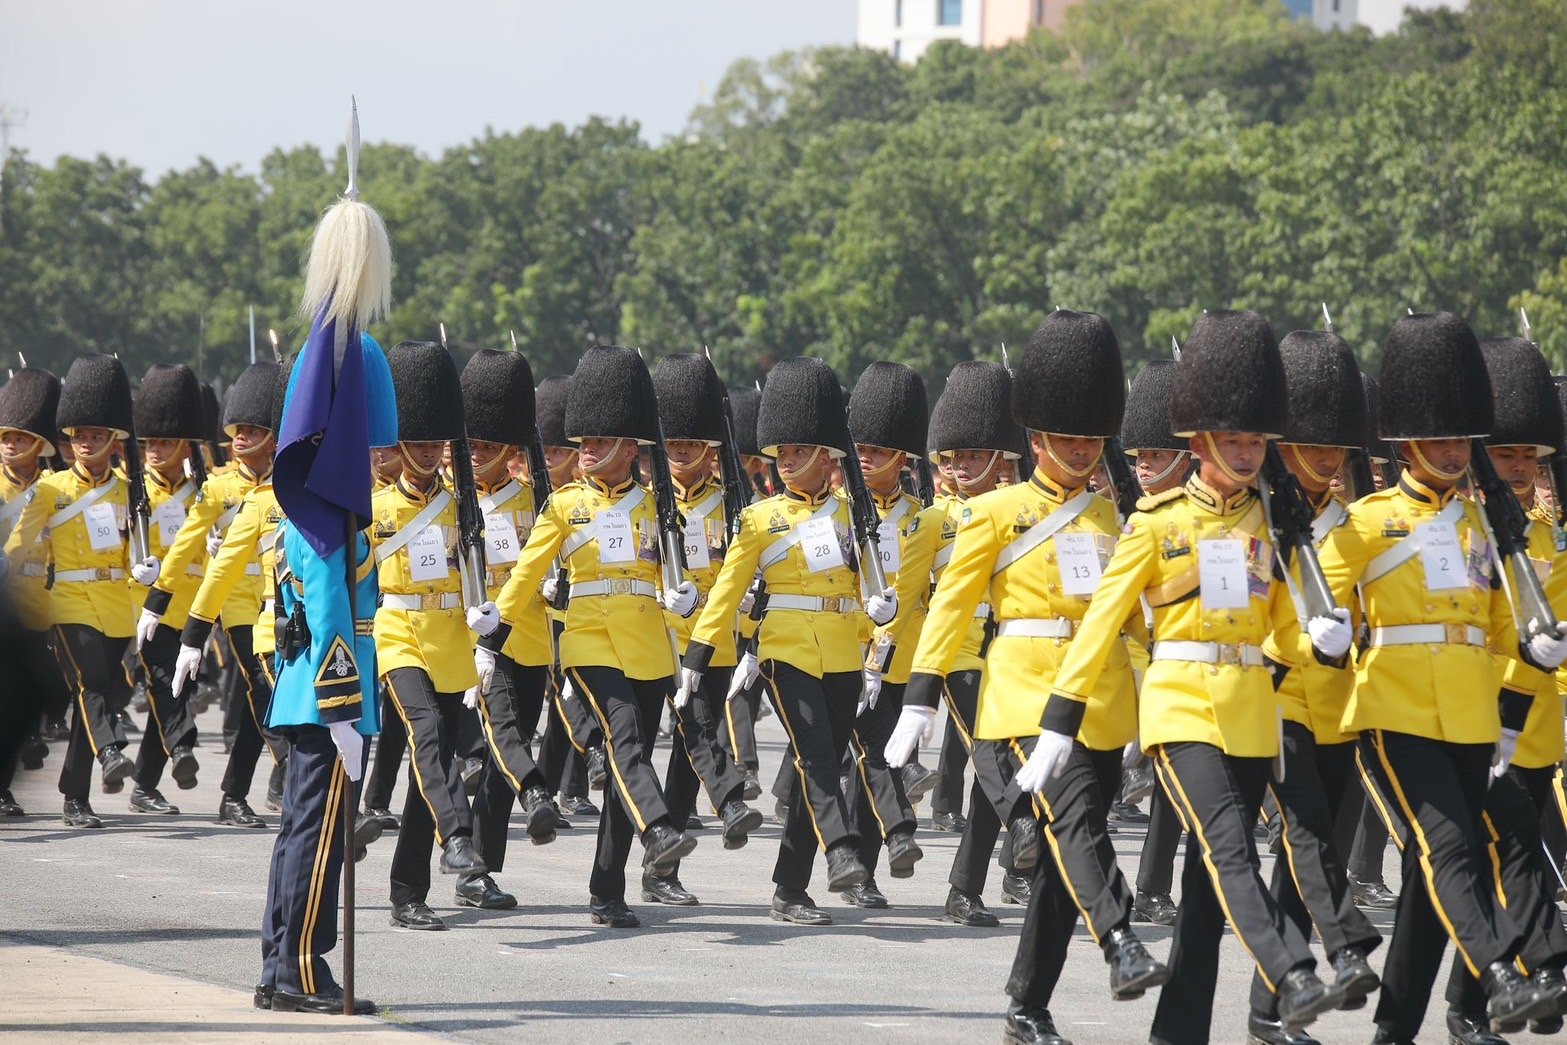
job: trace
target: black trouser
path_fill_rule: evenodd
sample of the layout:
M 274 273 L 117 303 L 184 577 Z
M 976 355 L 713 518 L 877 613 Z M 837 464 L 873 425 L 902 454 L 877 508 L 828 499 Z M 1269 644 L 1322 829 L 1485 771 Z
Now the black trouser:
M 560 706 L 559 692 L 562 683 L 558 672 L 552 669 L 550 673 L 544 732 L 539 752 L 538 763 L 545 780 L 546 790 L 552 795 L 559 793 L 577 796 L 587 795 L 588 787 L 585 761 L 570 741 L 567 724 Z
M 630 680 L 616 666 L 583 666 L 566 669 L 577 698 L 593 711 L 602 730 L 609 771 L 599 823 L 597 854 L 590 882 L 590 894 L 601 901 L 624 901 L 625 869 L 634 834 L 641 835 L 650 827 L 671 822 L 652 762 L 657 729 L 665 699 L 672 691 L 673 679 Z
M 1357 765 L 1361 770 L 1360 775 L 1365 801 L 1349 852 L 1348 873 L 1359 882 L 1384 882 L 1384 860 L 1390 837 L 1394 839 L 1398 849 L 1402 850 L 1407 832 L 1391 813 L 1391 800 L 1382 793 L 1374 778 L 1366 771 L 1357 744 Z
M 1271 759 L 1228 756 L 1215 745 L 1195 742 L 1161 744 L 1153 751 L 1158 776 L 1192 837 L 1186 848 L 1182 887 L 1169 963 L 1171 978 L 1161 992 L 1151 1033 L 1152 1040 L 1163 1042 L 1207 1042 L 1217 981 L 1220 941 L 1227 921 L 1272 991 L 1292 968 L 1315 966 L 1303 934 L 1287 918 L 1262 881 L 1253 831 L 1271 773 Z
M 487 741 L 483 723 L 479 712 L 463 705 L 457 720 L 456 738 L 454 742 L 456 757 L 462 760 L 477 758 L 483 760 L 487 757 Z
M 490 688 L 479 695 L 479 712 L 490 756 L 482 773 L 472 809 L 475 847 L 490 873 L 499 873 L 503 868 L 508 838 L 508 824 L 514 800 L 531 787 L 543 787 L 544 779 L 529 749 L 528 738 L 543 706 L 548 670 L 545 666 L 520 666 L 503 654 L 497 657 Z
M 427 900 L 430 883 L 430 865 L 433 842 L 445 846 L 452 837 L 472 834 L 472 818 L 454 755 L 462 693 L 436 693 L 427 672 L 417 668 L 398 668 L 385 673 L 385 690 L 402 718 L 411 755 L 408 785 L 399 834 L 392 858 L 390 896 L 393 905 Z
M 344 847 L 345 819 L 353 815 L 352 786 L 341 766 L 338 751 L 327 728 L 310 725 L 280 727 L 277 732 L 287 745 L 285 796 L 272 856 L 261 936 L 262 960 L 261 983 L 291 994 L 321 993 L 332 989 L 336 982 L 324 957 L 336 946 L 339 883 Z
M 365 782 L 363 804 L 366 809 L 389 809 L 396 781 L 407 746 L 406 724 L 395 704 L 389 700 L 384 679 L 378 687 L 380 733 L 377 738 L 374 762 Z
M 1041 825 L 1052 859 L 1040 859 L 1034 871 L 1032 892 L 1012 971 L 1005 990 L 1020 1005 L 1047 1008 L 1064 965 L 1075 922 L 1081 915 L 1094 941 L 1100 944 L 1111 931 L 1128 926 L 1132 907 L 1132 894 L 1117 865 L 1114 848 L 1106 830 L 1107 809 L 1121 781 L 1121 750 L 1093 751 L 1076 742 L 1061 774 L 1050 780 L 1036 800 L 1042 814 Z M 1035 738 L 1017 742 L 1023 750 L 1031 752 Z
M 976 742 L 972 735 L 977 712 L 977 701 L 982 673 L 976 669 L 950 673 L 945 680 L 944 695 L 948 711 L 948 734 L 957 733 L 960 747 L 975 769 L 970 791 L 968 823 L 961 836 L 949 876 L 949 884 L 960 892 L 977 897 L 982 893 L 988 876 L 988 865 L 1003 824 L 998 805 L 1005 802 L 1014 768 L 1010 757 L 997 758 L 1005 753 L 990 742 Z M 1024 803 L 1016 800 L 1007 811 L 1008 824 Z M 946 786 L 949 767 L 946 763 L 944 747 L 942 766 L 942 786 Z M 1003 867 L 1011 868 L 1010 845 L 1003 850 Z M 964 766 L 960 763 L 954 771 L 961 781 Z M 960 800 L 953 811 L 961 811 Z
M 949 711 L 944 730 L 942 742 L 937 759 L 937 770 L 940 774 L 940 779 L 930 793 L 932 814 L 954 813 L 961 815 L 963 811 L 963 792 L 964 772 L 968 762 L 972 724 L 964 728 Z
M 727 692 L 733 668 L 708 668 L 699 689 L 692 694 L 685 708 L 675 710 L 675 727 L 664 783 L 664 796 L 673 826 L 682 830 L 695 808 L 699 787 L 706 791 L 713 810 L 717 812 L 728 802 L 742 798 L 743 778 L 739 770 L 718 743 L 718 722 L 714 709 L 720 707 Z
M 1370 773 L 1410 838 L 1403 850 L 1403 882 L 1375 1017 L 1377 1024 L 1403 1040 L 1418 1033 L 1447 941 L 1451 937 L 1470 973 L 1477 975 L 1493 962 L 1515 957 L 1523 936 L 1516 921 L 1494 902 L 1494 881 L 1486 852 L 1485 803 L 1493 745 L 1449 743 L 1412 735 L 1376 730 L 1361 734 L 1358 753 L 1361 768 Z
M 1137 890 L 1140 895 L 1171 896 L 1175 857 L 1184 833 L 1180 818 L 1167 793 L 1160 787 L 1155 787 L 1150 798 L 1150 820 L 1139 861 L 1137 876 Z
M 8 604 L 0 596 L 0 661 L 8 675 L 8 684 L 0 687 L 5 699 L 0 699 L 0 791 L 9 790 L 22 748 L 38 734 L 41 719 L 53 699 L 53 691 L 61 688 L 59 668 L 49 647 L 47 633 L 28 630 L 13 616 Z
M 1381 942 L 1381 935 L 1354 903 L 1337 841 L 1339 823 L 1357 816 L 1363 797 L 1355 765 L 1353 740 L 1324 746 L 1317 743 L 1308 726 L 1285 720 L 1282 737 L 1285 773 L 1283 782 L 1275 780 L 1269 786 L 1275 801 L 1281 830 L 1282 854 L 1274 863 L 1270 890 L 1285 914 L 1308 940 L 1314 926 L 1329 958 L 1347 946 L 1367 954 Z M 1251 999 L 1253 1010 L 1268 1019 L 1277 1019 L 1277 996 L 1258 975 L 1254 976 Z
M 180 632 L 160 622 L 151 638 L 136 652 L 144 673 L 151 721 L 140 742 L 133 778 L 136 785 L 144 789 L 157 788 L 174 747 L 193 744 L 196 734 L 196 724 L 190 709 L 190 687 L 177 698 L 172 693 L 173 671 L 180 647 Z
M 901 771 L 892 771 L 885 761 L 884 750 L 901 712 L 906 684 L 883 683 L 876 706 L 857 716 L 854 722 L 851 745 L 854 763 L 851 773 L 850 795 L 859 832 L 859 856 L 868 871 L 874 874 L 883 842 L 896 832 L 913 832 L 916 826 L 913 808 L 907 797 Z
M 129 638 L 109 638 L 87 625 L 65 624 L 54 627 L 56 653 L 68 686 L 74 695 L 74 711 L 69 739 L 58 787 L 64 798 L 85 800 L 88 796 L 92 770 L 100 751 L 111 746 L 123 749 L 128 741 L 113 717 L 117 690 L 124 685 L 123 657 L 129 643 Z
M 839 770 L 849 746 L 862 680 L 859 670 L 815 676 L 784 662 L 769 660 L 761 663 L 761 674 L 775 711 L 789 736 L 794 754 L 790 768 L 798 782 L 791 790 L 773 881 L 781 890 L 804 891 L 809 883 L 815 854 L 841 844 L 859 845 L 850 805 L 840 786 Z
M 1567 954 L 1567 939 L 1554 898 L 1558 882 L 1545 863 L 1549 858 L 1542 848 L 1540 824 L 1554 800 L 1551 781 L 1556 768 L 1530 769 L 1511 767 L 1503 777 L 1492 782 L 1485 795 L 1483 819 L 1491 886 L 1524 935 L 1517 959 L 1528 973 L 1540 968 L 1560 969 Z M 1478 979 L 1457 959 L 1453 961 L 1445 998 L 1453 1008 L 1464 1013 L 1484 1014 L 1487 999 Z
M 240 690 L 232 702 L 244 712 L 239 719 L 221 786 L 223 795 L 237 799 L 247 799 L 258 761 L 264 748 L 270 751 L 275 763 L 285 757 L 286 751 L 278 742 L 278 736 L 266 727 L 272 696 L 271 679 L 253 648 L 253 626 L 239 626 L 227 629 L 233 658 L 238 667 Z
M 755 773 L 760 769 L 755 732 L 755 725 L 765 685 L 760 676 L 753 684 L 745 689 L 733 700 L 726 700 L 724 706 L 725 722 L 720 734 L 720 740 L 725 750 L 733 761 Z

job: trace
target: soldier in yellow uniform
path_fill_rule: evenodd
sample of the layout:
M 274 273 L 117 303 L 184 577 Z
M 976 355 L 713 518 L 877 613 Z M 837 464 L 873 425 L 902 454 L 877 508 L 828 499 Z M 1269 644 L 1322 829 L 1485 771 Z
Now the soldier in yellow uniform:
M 125 583 L 128 574 L 145 587 L 157 578 L 160 563 L 153 558 L 132 564 L 128 550 L 127 484 L 110 467 L 115 440 L 128 439 L 133 426 L 129 381 L 117 358 L 89 353 L 75 359 L 63 383 L 56 422 L 71 444 L 75 460 L 69 470 L 42 477 L 28 493 L 28 502 L 6 542 L 6 556 L 21 562 L 21 551 L 39 544 L 53 569 L 50 610 L 56 650 L 75 700 L 70 737 L 59 785 L 65 800 L 63 819 L 68 827 L 99 828 L 103 826 L 87 800 L 92 760 L 99 764 L 106 793 L 118 792 L 134 767 L 122 751 L 127 741 L 111 715 L 110 692 L 116 675 L 123 677 L 122 657 L 135 629 Z
M 764 690 L 758 670 L 751 668 L 755 661 L 753 641 L 757 625 L 749 606 L 742 616 L 741 639 L 749 651 L 731 678 L 731 687 L 739 686 L 723 705 L 724 720 L 719 736 L 721 745 L 741 770 L 745 780 L 744 797 L 748 800 L 760 797 L 762 790 L 758 775 L 760 764 L 756 746 L 755 727 Z M 756 423 L 762 394 L 756 387 L 728 389 L 735 435 L 742 465 L 750 482 L 752 501 L 773 495 L 771 464 L 761 453 L 756 441 Z
M 613 928 L 634 928 L 641 923 L 625 903 L 625 866 L 635 829 L 644 844 L 644 869 L 656 875 L 677 862 L 697 845 L 671 819 L 651 761 L 658 720 L 671 689 L 675 664 L 663 610 L 688 616 L 695 610 L 696 588 L 687 580 L 660 595 L 658 583 L 660 557 L 654 496 L 632 476 L 638 445 L 656 441 L 658 426 L 652 379 L 637 352 L 618 346 L 596 346 L 583 355 L 571 380 L 565 412 L 564 435 L 578 443 L 582 480 L 556 489 L 497 600 L 502 625 L 482 640 L 474 655 L 485 686 L 512 630 L 528 621 L 527 611 L 559 558 L 568 570 L 571 596 L 559 649 L 561 666 L 574 692 L 591 708 L 603 732 L 611 775 L 599 826 L 599 847 L 590 883 L 590 918 Z
M 1483 839 L 1488 846 L 1492 886 L 1500 903 L 1523 933 L 1517 962 L 1542 992 L 1556 995 L 1557 1010 L 1528 1020 L 1531 1033 L 1559 1033 L 1567 990 L 1561 971 L 1567 956 L 1567 939 L 1554 898 L 1557 885 L 1542 849 L 1542 821 L 1551 808 L 1551 779 L 1563 749 L 1562 708 L 1554 673 L 1535 667 L 1503 647 L 1496 647 L 1500 683 L 1499 710 L 1503 722 L 1498 754 L 1483 801 Z M 1545 359 L 1536 346 L 1521 337 L 1481 341 L 1492 397 L 1493 421 L 1486 441 L 1490 460 L 1526 513 L 1535 507 L 1535 481 L 1540 457 L 1560 450 L 1564 443 L 1562 416 Z M 1454 1045 L 1486 1045 L 1494 1040 L 1481 983 L 1455 958 L 1447 986 L 1447 1030 Z M 1527 519 L 1525 538 L 1530 568 L 1540 577 L 1557 616 L 1567 616 L 1563 577 L 1553 568 L 1560 560 L 1550 524 Z
M 400 828 L 401 818 L 389 809 L 397 776 L 407 749 L 406 731 L 401 727 L 383 685 L 378 683 L 378 719 L 382 724 L 390 723 L 398 728 L 383 728 L 376 738 L 376 751 L 373 765 L 367 776 L 363 790 L 363 816 L 376 820 L 385 831 L 396 831 Z M 395 484 L 402 473 L 402 454 L 396 446 L 371 449 L 373 491 Z
M 230 468 L 210 474 L 189 505 L 185 520 L 168 551 L 160 581 L 147 597 L 140 627 L 146 628 L 149 616 L 161 621 L 182 584 L 177 580 L 203 568 L 238 515 L 245 496 L 270 478 L 276 443 L 274 426 L 281 367 L 274 362 L 257 362 L 244 370 L 231 388 L 224 406 L 223 429 L 230 436 L 233 457 Z M 263 727 L 272 688 L 254 648 L 253 626 L 263 597 L 260 562 L 246 562 L 241 576 L 232 585 L 219 611 L 243 680 L 249 714 L 241 717 L 225 771 L 217 823 L 252 828 L 264 825 L 249 806 L 247 798 L 257 761 L 266 743 Z M 202 660 L 183 648 L 174 668 L 176 679 L 194 680 Z
M 1340 823 L 1358 816 L 1363 795 L 1356 780 L 1353 737 L 1342 732 L 1341 722 L 1354 680 L 1352 672 L 1316 660 L 1299 626 L 1272 635 L 1265 649 L 1295 665 L 1283 674 L 1277 688 L 1283 716 L 1280 761 L 1284 771 L 1269 785 L 1279 820 L 1282 851 L 1273 868 L 1271 891 L 1288 918 L 1308 937 L 1315 926 L 1349 1008 L 1359 1008 L 1380 982 L 1365 958 L 1381 941 L 1381 936 L 1355 904 L 1336 839 Z M 1358 365 L 1348 344 L 1330 331 L 1296 331 L 1285 336 L 1279 347 L 1285 370 L 1290 408 L 1279 454 L 1315 511 L 1311 535 L 1318 546 L 1349 517 L 1344 502 L 1332 494 L 1333 478 L 1344 469 L 1348 450 L 1364 448 L 1368 439 L 1366 406 Z M 1299 1045 L 1305 1038 L 1282 1025 L 1275 1012 L 1277 997 L 1258 974 L 1254 978 L 1248 1026 L 1249 1040 L 1267 1045 Z M 1300 564 L 1292 561 L 1289 567 L 1295 585 L 1300 583 Z M 1285 658 L 1271 652 L 1281 643 L 1293 647 Z
M 774 873 L 773 918 L 798 924 L 826 925 L 832 920 L 806 893 L 816 850 L 826 853 L 829 891 L 842 892 L 869 877 L 857 856 L 858 834 L 853 814 L 839 783 L 839 770 L 849 746 L 854 717 L 863 688 L 860 632 L 864 616 L 854 566 L 848 502 L 830 486 L 835 458 L 852 451 L 843 405 L 843 392 L 832 369 L 818 359 L 797 357 L 780 361 L 769 374 L 757 418 L 757 442 L 774 461 L 785 491 L 747 507 L 681 662 L 681 689 L 695 691 L 718 650 L 736 642 L 736 614 L 759 573 L 766 587 L 764 616 L 758 633 L 759 674 L 791 742 L 798 786 L 793 790 Z M 876 592 L 882 624 L 894 616 L 896 603 Z
M 391 869 L 391 925 L 416 930 L 443 930 L 446 924 L 427 907 L 432 843 L 441 844 L 440 871 L 472 880 L 488 873 L 473 844 L 473 821 L 453 753 L 464 692 L 478 684 L 470 654 L 474 635 L 463 602 L 457 557 L 457 500 L 440 480 L 439 467 L 447 441 L 461 438 L 464 420 L 459 375 L 446 348 L 431 342 L 402 342 L 387 354 L 397 398 L 399 446 L 403 460 L 401 478 L 373 494 L 370 542 L 377 565 L 381 598 L 374 625 L 378 673 L 407 738 L 411 758 L 407 792 Z
M 0 755 L 0 816 L 20 816 L 25 813 L 8 790 L 18 761 L 30 769 L 41 768 L 49 749 L 38 732 L 46 719 L 62 718 L 66 702 L 63 681 L 49 646 L 50 616 L 46 549 L 40 544 L 20 550 L 6 565 L 7 589 L 23 633 L 20 638 L 34 685 L 20 687 L 21 705 L 10 720 L 22 731 L 14 748 L 8 745 Z M 27 495 L 43 474 L 42 458 L 54 456 L 55 416 L 60 396 L 60 379 L 45 369 L 22 366 L 0 390 L 0 545 L 9 536 L 27 503 Z
M 137 755 L 130 806 L 133 811 L 170 815 L 180 812 L 157 789 L 166 765 L 182 791 L 196 787 L 198 766 L 193 750 L 197 727 L 187 694 L 174 692 L 172 684 L 179 644 L 179 632 L 199 581 L 200 567 L 193 567 L 182 578 L 160 577 L 164 584 L 178 592 L 159 615 L 142 609 L 137 623 L 136 650 L 145 676 L 151 717 Z M 154 364 L 144 376 L 134 401 L 136 433 L 145 458 L 145 480 L 150 508 L 148 546 L 153 556 L 165 557 L 184 521 L 188 506 L 201 483 L 186 469 L 192 453 L 192 441 L 199 441 L 205 429 L 198 377 L 186 365 Z M 133 581 L 129 582 L 131 603 L 138 608 L 150 595 L 149 590 Z
M 1041 740 L 1018 782 L 1025 787 L 1054 773 L 1062 743 L 1085 722 L 1106 661 L 1125 651 L 1120 631 L 1145 598 L 1154 616 L 1151 662 L 1140 692 L 1138 731 L 1141 746 L 1155 755 L 1160 780 L 1194 836 L 1187 852 L 1168 983 L 1161 994 L 1150 1038 L 1157 1042 L 1207 1041 L 1217 980 L 1218 946 L 1226 920 L 1278 998 L 1281 1022 L 1296 1029 L 1344 1001 L 1343 991 L 1318 979 L 1303 934 L 1285 918 L 1261 879 L 1253 831 L 1278 746 L 1279 708 L 1260 645 L 1269 633 L 1295 619 L 1295 607 L 1279 575 L 1264 513 L 1254 487 L 1267 439 L 1282 435 L 1287 407 L 1282 364 L 1267 320 L 1252 312 L 1213 311 L 1198 318 L 1176 369 L 1171 398 L 1171 431 L 1190 440 L 1199 470 L 1181 489 L 1144 500 L 1128 522 L 1060 668 L 1041 720 Z M 1315 649 L 1330 660 L 1344 656 L 1352 635 L 1347 621 L 1336 616 L 1308 621 Z
M 661 359 L 652 377 L 678 506 L 684 521 L 684 543 L 687 574 L 697 589 L 697 611 L 703 606 L 726 556 L 729 538 L 723 485 L 713 479 L 717 448 L 725 437 L 723 387 L 710 361 L 703 355 L 679 352 Z M 702 686 L 674 708 L 675 729 L 663 790 L 673 824 L 684 824 L 695 810 L 699 784 L 721 821 L 724 848 L 740 849 L 763 820 L 761 813 L 745 804 L 743 774 L 718 743 L 718 714 L 727 695 L 738 656 L 734 643 L 716 649 Z M 678 906 L 694 906 L 699 900 L 679 882 L 677 865 L 672 865 L 665 874 L 643 874 L 642 899 Z M 677 652 L 683 653 L 689 642 L 695 613 L 691 617 L 667 616 Z
M 489 754 L 473 801 L 474 845 L 488 872 L 482 876 L 458 878 L 455 897 L 458 904 L 488 909 L 515 908 L 516 896 L 499 890 L 492 877 L 503 869 L 511 808 L 519 800 L 526 820 L 526 833 L 535 846 L 555 841 L 558 816 L 528 743 L 544 705 L 552 656 L 549 626 L 542 597 L 535 595 L 498 656 L 490 685 L 482 694 L 475 686 L 465 697 L 479 712 Z M 534 487 L 508 474 L 508 460 L 536 439 L 533 372 L 521 353 L 479 349 L 464 367 L 461 382 L 472 469 L 485 528 L 486 598 L 496 599 L 533 528 L 536 509 Z

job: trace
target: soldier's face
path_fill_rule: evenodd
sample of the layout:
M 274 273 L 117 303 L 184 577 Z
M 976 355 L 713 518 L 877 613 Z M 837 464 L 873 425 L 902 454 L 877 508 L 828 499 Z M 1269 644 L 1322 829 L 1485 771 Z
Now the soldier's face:
M 1199 459 L 1203 482 L 1223 494 L 1229 495 L 1237 492 L 1254 481 L 1263 461 L 1266 448 L 1266 437 L 1257 433 L 1205 432 L 1192 439 L 1193 452 Z
M 477 480 L 484 482 L 492 482 L 506 470 L 508 457 L 512 454 L 509 445 L 480 440 L 470 440 L 470 462 Z
M 1330 487 L 1333 478 L 1343 466 L 1346 455 L 1344 448 L 1311 444 L 1285 444 L 1283 457 L 1289 470 L 1309 493 L 1319 494 Z
M 1002 456 L 999 452 L 988 450 L 959 450 L 943 460 L 942 467 L 964 491 L 983 492 L 994 487 L 999 476 Z
M 1530 445 L 1502 445 L 1488 447 L 1489 454 L 1500 477 L 1509 484 L 1515 494 L 1526 501 L 1533 495 L 1536 475 L 1539 471 L 1537 447 Z
M 425 475 L 433 473 L 441 463 L 446 449 L 446 443 L 442 441 L 422 441 L 418 442 L 405 442 L 398 444 L 406 462 L 411 465 L 415 471 Z
M 583 471 L 602 475 L 607 479 L 618 482 L 623 475 L 629 473 L 630 465 L 637 455 L 639 446 L 632 440 L 601 437 L 586 437 L 579 444 L 579 465 Z
M 897 485 L 904 457 L 902 452 L 886 448 L 863 444 L 856 444 L 856 452 L 861 468 L 869 486 L 879 492 L 889 491 Z
M 9 466 L 31 466 L 41 451 L 42 447 L 42 440 L 33 434 L 16 430 L 7 430 L 0 434 L 0 461 Z
M 74 454 L 79 459 L 92 460 L 107 451 L 113 439 L 113 434 L 110 429 L 95 427 L 77 427 L 71 432 L 68 438 Z
M 675 474 L 688 484 L 695 479 L 709 474 L 711 461 L 715 456 L 713 447 L 701 440 L 676 439 L 667 441 L 666 448 L 671 467 Z
M 1406 443 L 1407 468 L 1416 480 L 1426 485 L 1449 486 L 1457 482 L 1469 466 L 1471 450 L 1469 440 L 1462 438 L 1411 440 Z
M 1082 437 L 1049 433 L 1031 432 L 1030 437 L 1038 465 L 1050 479 L 1064 486 L 1077 486 L 1090 476 L 1102 455 L 1104 439 L 1094 437 Z
M 1185 478 L 1185 470 L 1177 466 L 1177 460 L 1186 456 L 1182 452 L 1160 449 L 1144 449 L 1137 452 L 1134 470 L 1140 486 L 1147 495 L 1154 495 L 1179 485 Z
M 232 437 L 232 449 L 235 454 L 245 457 L 267 450 L 272 438 L 271 429 L 245 424 L 236 425 Z
M 145 462 L 148 467 L 161 472 L 171 470 L 182 464 L 189 451 L 189 442 L 182 440 L 160 438 L 141 441 L 145 456 Z
M 824 447 L 799 444 L 786 444 L 779 447 L 776 460 L 779 474 L 786 484 L 797 490 L 812 493 L 818 492 L 827 484 L 833 467 L 832 457 Z
M 552 484 L 558 486 L 572 481 L 578 453 L 574 448 L 559 446 L 545 446 L 544 451 L 545 461 L 550 474 Z

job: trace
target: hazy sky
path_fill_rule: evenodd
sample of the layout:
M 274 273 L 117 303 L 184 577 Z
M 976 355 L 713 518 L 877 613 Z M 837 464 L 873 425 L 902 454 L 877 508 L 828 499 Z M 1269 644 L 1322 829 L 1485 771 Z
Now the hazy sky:
M 692 107 L 717 84 L 731 60 L 810 45 L 854 42 L 855 0 L 375 0 L 0 0 L 0 105 L 28 112 L 25 124 L 11 130 L 11 144 L 46 164 L 59 156 L 104 153 L 130 160 L 154 174 L 191 164 L 199 155 L 253 169 L 272 147 L 310 143 L 334 146 L 342 140 L 350 93 L 358 95 L 364 139 L 405 143 L 431 154 L 481 135 L 487 125 L 500 131 L 559 122 L 574 126 L 593 114 L 636 119 L 651 141 L 681 130 Z

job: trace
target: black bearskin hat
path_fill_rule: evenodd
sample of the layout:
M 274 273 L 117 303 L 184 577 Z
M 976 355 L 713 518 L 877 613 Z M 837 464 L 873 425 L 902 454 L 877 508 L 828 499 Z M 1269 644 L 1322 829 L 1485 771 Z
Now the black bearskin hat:
M 123 436 L 129 436 L 133 429 L 132 396 L 128 377 L 119 360 L 113 356 L 100 354 L 87 354 L 78 357 L 73 361 L 63 382 L 55 422 L 63 433 L 79 427 L 98 427 L 111 429 Z
M 1011 460 L 1021 456 L 1024 432 L 1011 415 L 1012 378 L 1005 368 L 997 363 L 966 359 L 954 366 L 930 416 L 928 448 L 933 455 L 963 450 L 984 450 L 1001 451 Z
M 1391 444 L 1378 435 L 1380 414 L 1380 390 L 1377 380 L 1362 370 L 1362 386 L 1366 404 L 1368 436 L 1366 446 L 1367 454 L 1376 462 L 1394 462 L 1397 458 Z
M 201 389 L 203 412 L 203 421 L 205 432 L 203 439 L 215 446 L 225 440 L 219 425 L 222 414 L 222 408 L 215 390 L 209 382 L 202 382 Z
M 460 382 L 469 439 L 521 447 L 533 446 L 536 432 L 534 380 L 530 364 L 520 352 L 510 352 L 481 348 L 470 357 L 462 372 Z
M 575 448 L 565 434 L 565 418 L 566 404 L 571 381 L 569 376 L 557 375 L 543 379 L 535 389 L 536 412 L 542 445 Z
M 1171 392 L 1171 432 L 1186 437 L 1203 431 L 1255 433 L 1277 438 L 1283 435 L 1288 417 L 1288 399 L 1285 375 L 1276 340 L 1266 319 L 1254 311 L 1215 310 L 1199 316 L 1181 352 Z
M 201 384 L 194 371 L 184 364 L 158 364 L 150 366 L 134 396 L 133 416 L 138 439 L 162 438 L 201 441 L 206 437 L 205 413 L 201 395 Z
M 642 445 L 656 442 L 658 427 L 656 398 L 651 377 L 641 355 L 632 349 L 620 346 L 593 346 L 584 353 L 574 372 L 567 397 L 564 425 L 566 436 L 574 442 L 591 437 L 633 439 Z
M 791 357 L 778 362 L 769 373 L 762 392 L 757 421 L 757 444 L 764 455 L 776 457 L 778 446 L 795 444 L 824 446 L 838 457 L 851 448 L 843 401 L 843 390 L 832 368 L 814 357 Z
M 1294 331 L 1284 337 L 1279 346 L 1286 377 L 1289 409 L 1283 442 L 1362 449 L 1369 434 L 1364 395 L 1358 364 L 1350 347 L 1335 333 L 1323 331 Z
M 1027 429 L 1069 436 L 1109 438 L 1119 434 L 1125 408 L 1126 384 L 1118 341 L 1110 323 L 1098 314 L 1059 309 L 1049 314 L 1034 332 L 1019 359 L 1013 375 L 1012 412 L 1016 421 Z
M 1129 455 L 1145 450 L 1189 451 L 1189 443 L 1185 438 L 1173 436 L 1170 426 L 1170 401 L 1176 366 L 1175 360 L 1156 359 L 1148 362 L 1134 378 L 1129 389 L 1121 432 L 1122 449 Z
M 1516 337 L 1483 340 L 1480 344 L 1490 383 L 1493 407 L 1493 424 L 1486 442 L 1494 446 L 1535 445 L 1542 457 L 1563 448 L 1563 419 L 1547 362 L 1534 342 Z
M 406 341 L 397 345 L 387 354 L 396 398 L 399 442 L 441 442 L 462 438 L 464 413 L 460 378 L 450 352 L 439 343 Z
M 857 382 L 848 403 L 848 423 L 854 443 L 901 451 L 919 458 L 926 450 L 929 406 L 924 383 L 917 371 L 905 364 L 887 361 L 875 361 L 868 365 Z
M 761 392 L 753 387 L 748 388 L 733 388 L 729 390 L 730 403 L 739 453 L 743 455 L 760 456 L 761 452 L 757 440 L 757 421 L 761 398 Z
M 24 366 L 16 371 L 0 390 L 0 430 L 22 431 L 38 437 L 44 442 L 39 455 L 47 457 L 55 455 L 56 416 L 61 394 L 61 382 L 53 373 L 45 369 Z
M 724 441 L 724 387 L 711 363 L 704 355 L 693 353 L 677 353 L 665 357 L 658 362 L 652 377 L 665 439 L 698 440 L 717 445 Z
M 223 431 L 232 439 L 236 427 L 243 424 L 277 431 L 278 415 L 276 404 L 277 387 L 281 378 L 286 384 L 288 371 L 276 362 L 260 361 L 249 366 L 230 387 L 224 400 L 223 417 Z
M 1380 436 L 1389 440 L 1479 437 L 1490 433 L 1493 423 L 1493 409 L 1487 369 L 1477 339 L 1465 320 L 1451 313 L 1440 312 L 1401 316 L 1388 334 L 1384 347 L 1379 381 L 1381 396 Z

